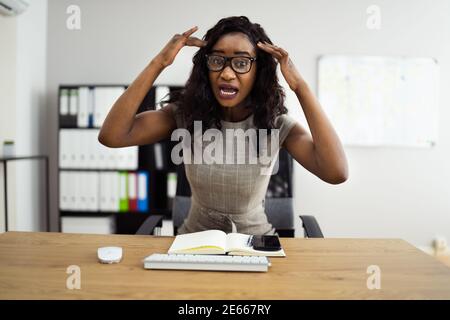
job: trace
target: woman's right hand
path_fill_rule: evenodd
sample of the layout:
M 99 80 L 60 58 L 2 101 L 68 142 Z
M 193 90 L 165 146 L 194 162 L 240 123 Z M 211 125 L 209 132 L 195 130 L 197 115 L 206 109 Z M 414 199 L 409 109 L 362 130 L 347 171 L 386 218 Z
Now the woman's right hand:
M 161 51 L 154 59 L 156 61 L 161 64 L 164 68 L 172 64 L 176 56 L 181 49 L 185 46 L 191 46 L 202 47 L 206 45 L 207 42 L 195 37 L 190 37 L 194 32 L 198 30 L 197 25 L 182 34 L 175 34 L 172 38 Z

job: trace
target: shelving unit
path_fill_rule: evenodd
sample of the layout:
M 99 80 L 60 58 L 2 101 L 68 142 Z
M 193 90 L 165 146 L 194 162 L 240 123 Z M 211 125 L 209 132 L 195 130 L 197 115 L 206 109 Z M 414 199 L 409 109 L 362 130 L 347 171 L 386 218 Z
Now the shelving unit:
M 25 156 L 14 156 L 0 157 L 0 164 L 1 162 L 3 167 L 4 183 L 3 187 L 4 189 L 4 220 L 5 232 L 9 231 L 8 216 L 8 171 L 7 166 L 8 162 L 13 162 L 27 160 L 44 160 L 45 192 L 45 231 L 50 231 L 50 223 L 49 200 L 49 159 L 47 155 L 33 155 Z
M 67 154 L 63 154 L 69 145 L 72 155 L 77 153 L 77 149 L 82 154 L 88 146 L 81 141 L 88 141 L 91 148 L 104 148 L 101 152 L 96 154 L 102 157 L 101 153 L 113 152 L 123 148 L 119 148 L 107 151 L 97 140 L 102 121 L 111 108 L 116 98 L 126 89 L 127 85 L 84 85 L 60 85 L 58 93 L 59 100 L 58 135 L 58 178 L 59 222 L 61 231 L 72 230 L 69 223 L 72 219 L 78 223 L 76 232 L 82 232 L 83 221 L 85 220 L 86 232 L 92 232 L 92 218 L 100 218 L 96 220 L 110 221 L 111 225 L 104 228 L 100 233 L 134 234 L 139 227 L 149 215 L 155 214 L 162 215 L 167 219 L 171 219 L 171 210 L 167 192 L 167 182 L 169 174 L 173 176 L 176 172 L 175 166 L 170 160 L 170 152 L 175 143 L 167 139 L 151 145 L 146 145 L 129 148 L 137 148 L 137 155 L 134 159 L 134 164 L 128 168 L 105 166 L 102 160 L 95 160 L 98 166 L 87 165 L 68 165 L 64 160 Z M 138 212 L 134 210 L 119 211 L 111 210 L 101 211 L 99 204 L 91 206 L 89 210 L 73 208 L 67 209 L 65 204 L 67 199 L 67 183 L 62 186 L 61 175 L 67 181 L 67 173 L 71 177 L 79 177 L 85 174 L 92 178 L 93 183 L 85 183 L 84 187 L 90 190 L 97 190 L 97 200 L 91 199 L 93 203 L 104 200 L 107 184 L 102 188 L 101 177 L 113 172 L 148 173 L 146 191 L 148 198 L 148 205 L 145 211 Z M 182 89 L 181 87 L 171 86 L 153 86 L 141 104 L 137 113 L 153 110 L 158 107 L 161 97 L 161 92 L 166 93 L 170 91 Z M 74 144 L 65 142 L 69 134 Z M 81 140 L 83 136 L 88 136 L 88 140 Z M 118 192 L 113 183 L 112 189 Z M 135 193 L 139 190 L 137 182 Z M 121 209 L 118 202 L 116 209 Z M 97 210 L 91 210 L 94 206 Z M 74 141 L 74 136 L 78 138 Z M 105 94 L 109 89 L 109 93 Z

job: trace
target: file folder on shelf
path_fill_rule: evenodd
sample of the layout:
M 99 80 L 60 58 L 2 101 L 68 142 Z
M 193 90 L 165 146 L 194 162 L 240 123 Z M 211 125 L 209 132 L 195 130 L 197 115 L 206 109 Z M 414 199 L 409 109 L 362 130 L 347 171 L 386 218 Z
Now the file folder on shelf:
M 61 222 L 62 232 L 67 233 L 78 233 L 101 234 L 111 234 L 115 233 L 115 220 L 113 216 L 109 216 L 107 217 L 62 217 Z
M 145 171 L 138 171 L 138 185 L 137 200 L 138 210 L 141 212 L 146 212 L 148 211 L 149 201 L 148 183 L 149 179 L 149 173 Z
M 93 89 L 89 89 L 88 94 L 88 126 L 89 128 L 93 128 L 94 126 L 94 110 L 95 100 L 94 91 Z
M 167 176 L 167 196 L 170 198 L 174 198 L 176 195 L 177 175 L 175 172 L 174 172 L 169 172 Z
M 126 172 L 120 172 L 119 175 L 120 179 L 120 183 L 119 204 L 119 211 L 121 212 L 125 212 L 129 210 L 128 201 L 128 173 Z
M 94 127 L 100 128 L 102 125 L 109 111 L 116 101 L 121 95 L 125 90 L 125 88 L 121 86 L 114 86 L 110 87 L 95 87 L 94 90 Z
M 137 182 L 136 173 L 130 172 L 128 174 L 128 200 L 129 210 L 134 212 L 138 211 L 137 202 Z
M 73 172 L 73 175 L 75 179 L 75 196 L 74 194 L 75 202 L 75 206 L 73 210 L 86 211 L 87 208 L 86 195 L 84 183 L 85 177 L 85 173 L 81 172 Z
M 69 114 L 72 116 L 77 116 L 78 112 L 78 89 L 71 89 L 69 92 Z
M 59 207 L 64 218 L 79 216 L 105 217 L 105 213 L 120 212 L 134 212 L 149 213 L 151 204 L 157 211 L 166 209 L 165 190 L 169 199 L 173 199 L 176 189 L 176 177 L 170 174 L 166 176 L 170 166 L 169 142 L 161 141 L 152 145 L 121 148 L 110 148 L 103 145 L 97 139 L 103 122 L 114 103 L 126 89 L 124 85 L 99 86 L 85 85 L 77 85 L 61 86 L 59 90 L 59 155 Z M 159 109 L 165 105 L 162 101 L 173 88 L 166 86 L 154 86 L 149 90 L 137 113 L 152 109 Z M 117 214 L 110 217 L 116 221 L 120 217 L 124 219 L 123 225 L 133 225 L 135 220 L 146 218 L 139 215 L 127 215 Z M 150 193 L 150 182 L 161 186 L 160 197 L 155 198 Z M 80 231 L 90 229 L 88 225 L 79 224 Z M 156 169 L 155 174 L 151 170 Z
M 112 191 L 110 179 L 110 172 L 101 172 L 99 176 L 99 211 L 113 211 L 110 207 L 110 195 Z
M 59 143 L 59 157 L 60 167 L 64 169 L 83 169 L 87 168 L 92 169 L 106 169 L 129 170 L 136 170 L 138 167 L 138 146 L 133 146 L 122 148 L 109 148 L 101 144 L 98 140 L 99 130 L 89 129 L 61 129 Z
M 156 143 L 152 146 L 154 147 L 155 167 L 156 169 L 161 170 L 163 169 L 164 165 L 163 147 L 161 143 Z
M 95 171 L 60 171 L 59 176 L 60 184 L 59 209 L 65 211 L 85 211 L 89 212 L 108 211 L 112 211 L 106 204 L 106 194 L 112 190 L 103 188 L 110 186 L 111 182 L 105 180 L 105 175 Z M 117 173 L 112 174 L 117 175 Z
M 110 172 L 108 173 L 109 177 L 109 192 L 110 190 L 109 196 L 110 202 L 109 200 L 110 206 L 109 204 L 110 211 L 115 212 L 119 212 L 120 208 L 119 198 L 120 188 L 120 176 L 118 172 Z
M 65 130 L 60 130 L 59 137 L 59 164 L 61 168 L 69 167 L 68 166 L 68 153 L 67 146 L 68 148 L 67 139 L 67 135 Z
M 88 211 L 92 211 L 94 212 L 99 211 L 99 173 L 97 172 L 88 172 L 87 174 L 88 178 L 88 182 L 86 186 L 86 190 L 88 191 L 87 196 L 87 201 Z
M 77 188 L 77 184 L 75 179 L 76 177 L 76 172 L 68 172 L 67 179 L 68 177 L 68 179 L 67 183 L 69 187 L 68 188 L 69 199 L 68 210 L 76 210 L 78 201 L 77 202 L 76 196 Z
M 68 187 L 69 189 L 68 178 L 68 172 L 61 171 L 59 174 L 59 181 L 60 186 L 59 187 L 59 206 L 60 210 L 68 210 L 69 208 L 69 192 Z
M 91 110 L 90 105 L 90 95 L 89 88 L 87 87 L 80 87 L 78 91 L 78 105 L 77 126 L 81 128 L 85 128 L 89 127 L 89 111 Z
M 64 116 L 69 114 L 69 89 L 62 89 L 60 90 L 59 103 L 59 112 L 61 116 Z
M 172 208 L 176 194 L 177 178 L 177 174 L 174 172 L 169 172 L 167 175 L 167 208 Z
M 73 131 L 79 136 L 79 140 L 77 141 L 73 138 L 74 145 L 72 146 L 76 152 L 76 157 L 75 155 L 76 163 L 73 165 L 77 168 L 88 168 L 89 166 L 89 161 L 90 143 L 85 143 L 89 141 L 91 134 L 90 136 L 89 130 L 79 130 L 77 131 Z

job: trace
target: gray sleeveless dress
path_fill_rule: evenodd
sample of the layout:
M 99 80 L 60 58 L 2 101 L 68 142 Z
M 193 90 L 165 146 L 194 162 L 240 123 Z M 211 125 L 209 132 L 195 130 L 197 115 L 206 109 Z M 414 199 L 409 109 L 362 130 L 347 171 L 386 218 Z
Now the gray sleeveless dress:
M 250 163 L 248 150 L 249 139 L 244 139 L 247 152 L 243 155 L 234 146 L 234 157 L 231 165 L 225 158 L 225 148 L 222 163 L 216 163 L 208 164 L 204 162 L 196 165 L 192 159 L 190 164 L 184 163 L 186 175 L 192 192 L 191 205 L 188 216 L 178 230 L 179 234 L 195 232 L 213 229 L 218 229 L 227 233 L 236 232 L 255 235 L 274 234 L 275 230 L 268 221 L 264 209 L 265 196 L 273 168 L 276 169 L 275 160 L 278 155 L 279 147 L 276 153 L 270 154 L 270 148 L 267 153 L 272 161 L 269 169 L 267 164 L 256 163 Z M 290 130 L 297 122 L 285 113 L 277 118 L 275 124 L 279 129 L 277 139 L 279 139 L 278 147 L 282 145 Z M 230 143 L 224 130 L 231 129 L 256 129 L 253 123 L 253 114 L 241 122 L 230 122 L 222 120 L 223 144 Z M 175 117 L 178 128 L 186 128 L 186 123 L 175 105 Z M 203 148 L 209 143 L 202 141 Z M 236 161 L 240 156 L 242 161 Z M 270 142 L 266 146 L 271 147 Z

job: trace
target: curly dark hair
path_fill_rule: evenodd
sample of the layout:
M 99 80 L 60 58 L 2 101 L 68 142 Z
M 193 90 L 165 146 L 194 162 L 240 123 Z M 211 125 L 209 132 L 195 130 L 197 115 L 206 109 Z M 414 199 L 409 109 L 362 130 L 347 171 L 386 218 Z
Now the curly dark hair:
M 255 80 L 252 90 L 247 98 L 251 101 L 248 107 L 253 109 L 254 119 L 254 125 L 259 129 L 270 129 L 275 128 L 275 117 L 287 113 L 287 109 L 284 105 L 285 96 L 283 88 L 279 84 L 276 72 L 277 63 L 271 55 L 257 47 L 258 41 L 272 43 L 264 30 L 258 23 L 252 23 L 246 16 L 232 16 L 220 20 L 213 28 L 209 29 L 203 39 L 208 44 L 199 49 L 193 57 L 193 67 L 189 78 L 183 90 L 171 94 L 168 102 L 174 102 L 179 106 L 179 110 L 186 121 L 187 128 L 192 134 L 195 121 L 202 121 L 202 127 L 203 131 L 215 125 L 220 131 L 221 127 L 221 108 L 212 91 L 208 75 L 209 71 L 207 67 L 205 55 L 211 52 L 213 46 L 223 35 L 234 32 L 240 32 L 246 34 L 256 49 L 258 65 Z

